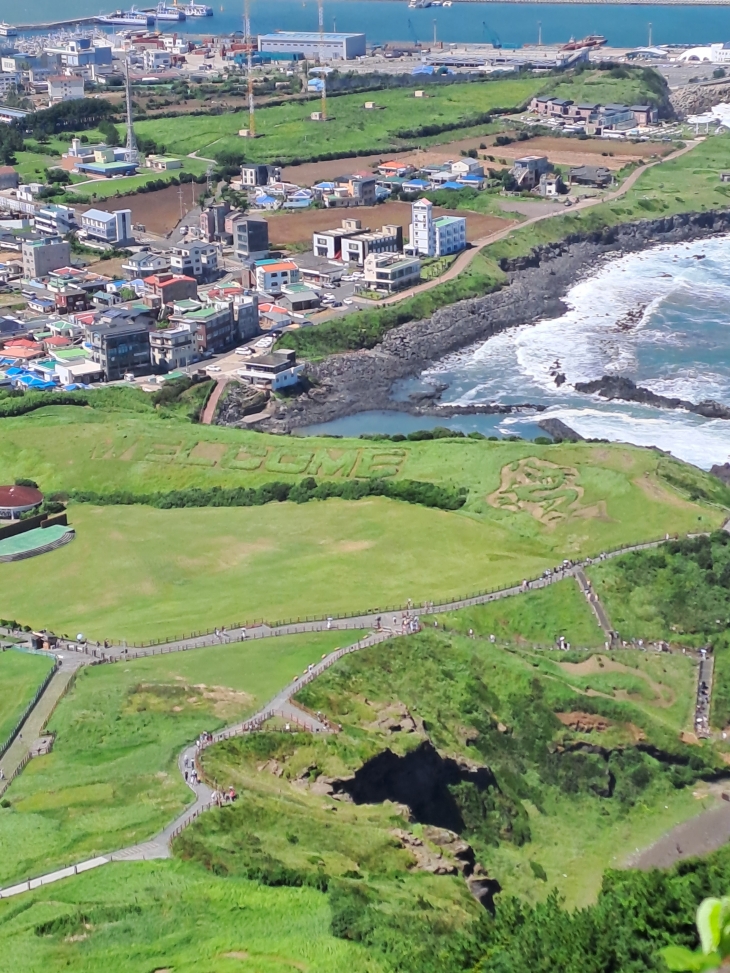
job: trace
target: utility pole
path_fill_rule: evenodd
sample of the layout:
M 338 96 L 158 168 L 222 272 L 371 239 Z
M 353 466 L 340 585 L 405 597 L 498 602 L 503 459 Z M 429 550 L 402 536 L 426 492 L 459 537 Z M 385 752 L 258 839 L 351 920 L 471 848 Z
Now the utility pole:
M 178 188 L 178 193 L 180 205 L 180 220 L 182 221 L 184 213 L 183 212 L 183 193 L 182 184 Z
M 318 20 L 320 44 L 320 48 L 319 55 L 320 63 L 323 67 L 324 53 L 324 9 L 323 0 L 318 0 Z M 326 84 L 326 75 L 323 70 L 322 77 L 322 95 L 321 104 L 322 120 L 327 121 Z
M 253 83 L 252 39 L 251 35 L 250 18 L 250 0 L 245 0 L 244 11 L 244 26 L 245 42 L 247 50 L 248 99 L 249 121 L 249 136 L 254 139 L 256 135 L 255 120 L 255 107 Z
M 125 152 L 125 161 L 133 164 L 137 164 L 139 160 L 139 155 L 133 125 L 133 117 L 131 88 L 129 60 L 125 59 L 125 64 L 126 69 L 125 78 L 127 134 Z

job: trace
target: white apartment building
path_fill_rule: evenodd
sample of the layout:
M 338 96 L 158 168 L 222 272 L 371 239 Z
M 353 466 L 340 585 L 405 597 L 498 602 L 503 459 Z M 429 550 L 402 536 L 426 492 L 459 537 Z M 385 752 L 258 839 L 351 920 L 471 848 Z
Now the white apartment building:
M 0 99 L 4 100 L 12 89 L 19 89 L 21 81 L 21 74 L 15 71 L 8 71 L 4 70 L 0 72 Z
M 50 76 L 48 79 L 48 85 L 49 105 L 53 105 L 60 102 L 84 98 L 84 83 L 83 78 L 74 75 L 68 76 L 63 75 L 61 76 Z
M 159 367 L 166 367 L 170 371 L 187 366 L 193 362 L 197 357 L 195 334 L 195 327 L 189 324 L 181 324 L 175 327 L 170 327 L 151 332 L 149 337 L 152 365 Z
M 433 218 L 433 204 L 428 199 L 420 199 L 412 204 L 412 222 L 410 226 L 410 241 L 406 253 L 431 257 L 439 257 L 459 252 L 467 246 L 466 231 L 466 218 L 446 216 Z
M 214 244 L 199 242 L 195 242 L 170 249 L 170 268 L 172 273 L 195 278 L 199 282 L 209 281 L 218 273 L 218 249 Z
M 92 240 L 111 245 L 122 243 L 132 239 L 132 228 L 131 209 L 126 209 L 109 212 L 96 209 L 91 209 L 81 215 L 81 225 L 80 236 Z
M 275 294 L 281 293 L 282 287 L 299 282 L 299 269 L 296 263 L 290 260 L 282 260 L 270 259 L 255 262 L 255 271 L 256 289 L 260 292 Z

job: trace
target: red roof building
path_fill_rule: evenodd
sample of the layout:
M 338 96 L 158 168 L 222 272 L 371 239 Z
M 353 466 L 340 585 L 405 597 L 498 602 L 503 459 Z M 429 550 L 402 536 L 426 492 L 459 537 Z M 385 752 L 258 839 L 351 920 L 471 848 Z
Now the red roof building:
M 11 486 L 0 486 L 0 519 L 18 519 L 22 513 L 32 510 L 40 505 L 44 499 L 41 492 L 35 488 L 24 486 L 13 485 Z
M 160 298 L 163 304 L 170 304 L 180 300 L 197 299 L 197 281 L 193 278 L 187 276 L 168 273 L 163 273 L 144 278 L 147 293 Z

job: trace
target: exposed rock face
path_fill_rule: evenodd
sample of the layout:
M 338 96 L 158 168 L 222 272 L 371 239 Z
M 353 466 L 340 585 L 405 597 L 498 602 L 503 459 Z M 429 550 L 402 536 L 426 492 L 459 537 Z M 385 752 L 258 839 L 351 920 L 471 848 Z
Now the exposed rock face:
M 702 113 L 723 102 L 727 102 L 730 98 L 730 78 L 705 83 L 690 85 L 679 88 L 672 92 L 670 96 L 671 103 L 678 117 L 685 118 L 689 115 Z M 698 71 L 703 69 L 698 65 Z
M 726 463 L 722 465 L 715 465 L 711 468 L 710 473 L 728 485 L 730 485 L 730 463 Z
M 226 397 L 220 406 L 216 420 L 217 425 L 235 426 L 241 423 L 245 416 L 257 413 L 264 409 L 269 399 L 269 393 L 246 385 L 236 383 L 231 385 L 227 391 Z
M 480 791 L 498 784 L 489 768 L 469 763 L 468 761 L 442 757 L 429 741 L 425 741 L 404 756 L 399 756 L 387 748 L 363 765 L 353 776 L 333 783 L 333 795 L 340 793 L 348 794 L 355 804 L 381 803 L 387 800 L 406 805 L 410 808 L 416 821 L 458 833 L 464 829 L 464 823 L 458 806 L 448 787 L 466 781 L 474 783 Z
M 730 419 L 730 408 L 712 400 L 704 400 L 697 404 L 678 398 L 659 395 L 646 388 L 637 385 L 626 377 L 605 375 L 601 378 L 593 381 L 575 384 L 576 391 L 588 394 L 597 394 L 609 400 L 617 399 L 638 402 L 661 408 L 674 409 L 682 409 L 712 419 Z
M 538 426 L 545 431 L 557 442 L 563 441 L 574 442 L 582 441 L 584 437 L 578 433 L 562 421 L 556 418 L 549 417 L 538 422 Z
M 394 408 L 414 412 L 412 403 L 394 404 L 389 396 L 395 380 L 420 374 L 429 364 L 445 355 L 513 327 L 563 313 L 562 296 L 602 258 L 640 251 L 659 244 L 676 243 L 730 232 L 730 211 L 684 214 L 610 227 L 588 234 L 572 234 L 559 242 L 536 247 L 528 256 L 502 262 L 509 281 L 502 288 L 484 297 L 463 301 L 437 311 L 430 319 L 410 322 L 388 332 L 379 346 L 369 350 L 336 355 L 306 368 L 315 387 L 289 404 L 277 403 L 273 416 L 258 425 L 269 431 L 288 432 L 303 425 L 330 420 L 359 411 Z M 431 413 L 448 416 L 447 410 L 429 409 Z

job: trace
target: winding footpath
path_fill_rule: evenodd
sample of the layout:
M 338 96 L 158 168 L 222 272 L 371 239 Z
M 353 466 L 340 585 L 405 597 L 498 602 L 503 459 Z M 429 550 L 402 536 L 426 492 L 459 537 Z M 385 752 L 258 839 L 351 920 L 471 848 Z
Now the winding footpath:
M 302 710 L 291 701 L 294 695 L 346 655 L 374 645 L 396 636 L 409 634 L 420 629 L 420 619 L 430 614 L 441 614 L 540 589 L 568 578 L 574 578 L 589 601 L 604 632 L 611 634 L 606 611 L 591 589 L 584 572 L 585 566 L 630 552 L 654 548 L 665 542 L 666 538 L 603 553 L 598 557 L 577 563 L 565 563 L 537 578 L 506 588 L 455 601 L 338 618 L 330 617 L 274 626 L 263 623 L 250 630 L 244 627 L 169 642 L 163 645 L 143 647 L 112 646 L 101 649 L 91 645 L 59 645 L 58 654 L 61 664 L 47 688 L 27 717 L 22 732 L 4 756 L 2 765 L 8 779 L 0 782 L 4 790 L 28 762 L 33 740 L 46 726 L 58 702 L 71 684 L 77 670 L 84 665 L 111 663 L 158 654 L 277 636 L 332 630 L 372 629 L 371 633 L 348 646 L 334 650 L 285 687 L 254 715 L 212 735 L 203 735 L 179 755 L 178 768 L 193 796 L 193 802 L 158 834 L 146 841 L 109 853 L 0 889 L 0 899 L 12 897 L 115 861 L 147 860 L 171 857 L 171 841 L 204 812 L 218 805 L 217 795 L 206 783 L 191 774 L 200 752 L 208 746 L 261 729 L 266 720 L 277 717 L 294 729 L 315 733 L 328 733 L 333 731 L 326 721 Z

